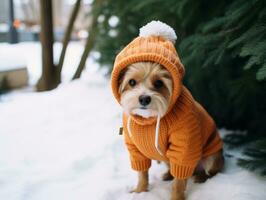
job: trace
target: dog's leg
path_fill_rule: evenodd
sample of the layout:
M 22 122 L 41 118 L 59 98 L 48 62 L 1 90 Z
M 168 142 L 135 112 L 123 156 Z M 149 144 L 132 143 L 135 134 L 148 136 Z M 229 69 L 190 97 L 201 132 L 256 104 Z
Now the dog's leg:
M 203 167 L 206 173 L 210 178 L 217 174 L 218 172 L 222 171 L 222 170 L 224 166 L 224 162 L 223 151 L 221 150 L 216 153 L 210 156 L 203 160 Z
M 187 180 L 183 180 L 175 178 L 174 179 L 172 185 L 172 193 L 171 200 L 185 200 L 185 193 L 187 182 Z
M 224 166 L 224 159 L 222 150 L 202 160 L 202 164 L 203 170 L 202 170 L 195 175 L 194 182 L 201 183 L 206 181 L 207 179 L 212 177 L 222 170 Z
M 172 176 L 170 172 L 170 168 L 169 163 L 166 163 L 168 169 L 167 170 L 163 175 L 162 178 L 162 180 L 166 181 L 173 180 L 174 177 Z
M 138 193 L 148 191 L 148 171 L 140 171 L 142 172 L 138 172 L 138 183 L 135 189 L 130 192 L 134 192 Z
M 202 171 L 198 171 L 198 172 L 194 174 L 194 182 L 197 183 L 204 183 L 209 177 L 204 170 L 200 170 Z

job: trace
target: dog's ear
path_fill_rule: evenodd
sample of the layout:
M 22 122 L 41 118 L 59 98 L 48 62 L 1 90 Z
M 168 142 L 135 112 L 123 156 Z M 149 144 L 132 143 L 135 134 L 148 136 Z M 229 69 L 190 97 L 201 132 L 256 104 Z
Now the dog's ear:
M 119 92 L 121 95 L 122 90 L 121 85 L 123 81 L 125 75 L 128 68 L 124 68 L 120 73 L 118 77 L 118 82 Z
M 118 77 L 118 84 L 119 86 L 122 82 L 125 74 L 127 70 L 127 68 L 123 69 L 120 73 Z

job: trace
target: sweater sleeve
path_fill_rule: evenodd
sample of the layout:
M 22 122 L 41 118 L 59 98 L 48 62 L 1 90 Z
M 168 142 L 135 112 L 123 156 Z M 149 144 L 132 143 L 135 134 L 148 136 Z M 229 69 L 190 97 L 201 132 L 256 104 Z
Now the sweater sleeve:
M 132 169 L 138 171 L 148 171 L 151 165 L 151 160 L 142 154 L 135 145 L 129 135 L 126 124 L 127 124 L 127 118 L 124 114 L 123 118 L 124 136 L 125 143 L 127 147 L 130 157 L 131 165 Z
M 170 170 L 172 175 L 177 178 L 182 179 L 186 179 L 192 176 L 193 172 L 199 161 L 201 157 L 202 153 L 202 137 L 200 128 L 199 123 L 200 125 L 200 120 L 195 113 L 192 111 L 181 118 L 183 119 L 170 128 L 169 137 L 169 147 L 166 154 L 169 159 L 170 163 Z

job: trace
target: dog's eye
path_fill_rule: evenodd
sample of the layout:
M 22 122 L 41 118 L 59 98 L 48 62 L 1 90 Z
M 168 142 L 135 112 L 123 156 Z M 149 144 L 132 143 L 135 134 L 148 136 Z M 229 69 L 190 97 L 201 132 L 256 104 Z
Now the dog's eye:
M 129 84 L 132 88 L 133 87 L 136 85 L 136 80 L 132 79 L 129 80 Z
M 156 89 L 158 89 L 162 87 L 163 86 L 163 82 L 160 80 L 156 80 L 153 84 Z

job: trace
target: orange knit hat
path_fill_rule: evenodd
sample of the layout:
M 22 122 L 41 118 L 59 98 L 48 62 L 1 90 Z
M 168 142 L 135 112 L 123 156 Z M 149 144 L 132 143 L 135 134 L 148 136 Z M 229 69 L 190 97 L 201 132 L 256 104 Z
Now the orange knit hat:
M 119 75 L 121 71 L 131 64 L 138 62 L 143 62 L 147 61 L 154 62 L 158 63 L 165 67 L 170 73 L 172 77 L 173 81 L 173 93 L 168 112 L 172 107 L 176 101 L 181 91 L 182 81 L 185 71 L 174 46 L 174 43 L 176 39 L 176 35 L 174 31 L 171 27 L 166 24 L 159 21 L 152 21 L 140 29 L 139 37 L 136 38 L 123 49 L 116 57 L 112 73 L 111 78 L 112 89 L 115 97 L 120 104 L 120 95 L 118 91 L 118 83 Z

